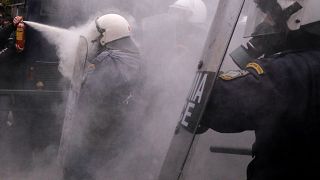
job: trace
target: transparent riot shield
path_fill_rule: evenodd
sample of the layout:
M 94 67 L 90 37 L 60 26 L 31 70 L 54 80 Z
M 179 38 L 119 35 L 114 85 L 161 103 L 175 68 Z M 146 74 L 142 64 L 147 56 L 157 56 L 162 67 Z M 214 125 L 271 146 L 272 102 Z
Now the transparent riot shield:
M 68 98 L 66 105 L 65 115 L 63 123 L 62 132 L 60 142 L 58 158 L 59 161 L 62 165 L 64 162 L 64 156 L 67 154 L 68 148 L 71 144 L 71 143 L 75 143 L 70 140 L 71 130 L 71 128 L 75 122 L 74 121 L 75 111 L 80 93 L 81 87 L 83 81 L 84 75 L 84 71 L 86 63 L 88 50 L 88 44 L 86 38 L 80 35 L 74 63 L 75 61 L 71 82 L 71 86 L 69 91 Z
M 202 58 L 198 66 L 198 70 L 184 108 L 177 126 L 159 176 L 159 180 L 195 179 L 211 179 L 216 177 L 205 177 L 200 175 L 200 177 L 190 176 L 191 175 L 199 173 L 189 170 L 190 164 L 193 160 L 197 162 L 194 152 L 196 151 L 198 141 L 202 136 L 197 135 L 197 134 L 206 130 L 205 128 L 198 125 L 201 118 L 212 89 L 214 85 L 214 82 L 220 69 L 222 62 L 226 55 L 232 36 L 235 31 L 237 22 L 239 21 L 240 15 L 244 5 L 244 0 L 240 1 L 236 0 L 224 0 L 219 2 L 215 18 L 214 18 L 203 52 Z M 209 151 L 210 145 L 209 145 L 205 151 Z

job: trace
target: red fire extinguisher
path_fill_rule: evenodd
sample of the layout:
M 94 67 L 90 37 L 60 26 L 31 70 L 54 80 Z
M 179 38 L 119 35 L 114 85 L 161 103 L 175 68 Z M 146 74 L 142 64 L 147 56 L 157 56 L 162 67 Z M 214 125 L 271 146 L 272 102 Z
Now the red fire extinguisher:
M 25 25 L 23 21 L 22 21 L 18 23 L 16 27 L 17 27 L 16 32 L 16 48 L 18 52 L 20 52 L 24 50 L 25 46 L 25 29 L 26 29 Z

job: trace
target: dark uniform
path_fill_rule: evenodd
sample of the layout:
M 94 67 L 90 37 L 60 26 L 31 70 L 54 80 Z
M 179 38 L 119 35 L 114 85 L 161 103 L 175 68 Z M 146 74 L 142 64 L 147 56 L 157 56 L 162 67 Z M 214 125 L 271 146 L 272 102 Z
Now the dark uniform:
M 14 79 L 13 74 L 15 63 L 16 63 L 14 55 L 15 55 L 15 50 L 14 39 L 12 36 L 15 30 L 15 28 L 13 24 L 8 24 L 0 28 L 0 89 L 11 89 L 13 83 L 12 83 Z M 7 109 L 9 108 L 10 102 L 10 97 L 6 95 L 2 95 L 0 93 L 0 128 L 4 126 L 7 120 L 8 113 Z
M 247 168 L 247 176 L 249 180 L 300 179 L 318 179 L 320 176 L 319 172 L 320 154 L 320 73 L 320 49 L 311 49 L 307 50 L 284 53 L 267 58 L 260 59 L 248 64 L 246 71 L 240 70 L 222 74 L 217 81 L 213 91 L 213 95 L 209 101 L 202 124 L 203 124 L 219 132 L 228 133 L 240 132 L 248 130 L 255 130 L 256 140 L 253 146 L 253 154 L 254 158 Z
M 0 62 L 1 66 L 0 67 L 1 75 L 0 79 L 1 81 L 0 88 L 8 88 L 8 85 L 6 84 L 10 83 L 9 79 L 10 79 L 9 73 L 7 66 L 13 63 L 12 60 L 13 55 L 15 52 L 15 47 L 14 42 L 12 36 L 12 34 L 15 30 L 15 26 L 14 28 L 13 24 L 9 24 L 0 29 Z
M 1 168 L 0 175 L 5 176 L 4 174 L 8 173 L 9 169 L 21 172 L 27 169 L 30 165 L 31 155 L 29 147 L 29 135 L 28 122 L 23 118 L 17 118 L 17 113 L 13 109 L 15 96 L 6 94 L 0 94 L 0 151 L 2 155 L 0 159 Z M 15 32 L 16 28 L 12 22 L 11 18 L 8 24 L 0 28 L 0 89 L 8 90 L 17 89 L 19 77 L 24 72 L 20 69 L 24 61 L 23 52 L 18 53 L 15 44 Z
M 138 50 L 133 43 L 130 38 L 123 38 L 107 45 L 113 48 L 108 48 L 100 53 L 96 58 L 91 61 L 95 66 L 94 70 L 88 73 L 83 85 L 79 99 L 77 115 L 74 131 L 82 131 L 75 136 L 81 137 L 81 145 L 75 145 L 69 149 L 65 166 L 65 179 L 87 180 L 94 179 L 95 172 L 107 165 L 107 163 L 122 153 L 130 142 L 133 135 L 130 131 L 134 131 L 134 124 L 137 124 L 134 117 L 129 114 L 139 93 L 138 89 L 141 85 L 141 62 Z

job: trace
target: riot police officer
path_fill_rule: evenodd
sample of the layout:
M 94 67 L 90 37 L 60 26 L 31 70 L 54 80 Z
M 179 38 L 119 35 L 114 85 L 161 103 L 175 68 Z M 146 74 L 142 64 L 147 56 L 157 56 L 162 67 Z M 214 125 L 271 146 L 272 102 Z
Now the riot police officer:
M 240 132 L 254 129 L 256 137 L 252 150 L 254 158 L 248 166 L 247 173 L 247 178 L 251 180 L 276 179 L 319 179 L 320 143 L 319 139 L 320 121 L 320 14 L 317 9 L 320 5 L 318 0 L 304 1 L 260 0 L 251 1 L 252 17 L 248 17 L 247 24 L 249 34 L 251 38 L 247 44 L 241 46 L 231 53 L 232 58 L 242 69 L 221 74 L 217 80 L 203 118 L 202 124 L 219 132 L 228 133 Z
M 130 110 L 138 93 L 137 90 L 140 84 L 141 66 L 139 51 L 131 37 L 131 28 L 127 20 L 123 17 L 117 14 L 106 14 L 96 19 L 94 34 L 90 37 L 97 37 L 91 42 L 98 42 L 98 49 L 97 56 L 90 61 L 90 68 L 87 73 L 82 88 L 77 109 L 76 122 L 74 126 L 79 127 L 73 129 L 77 135 L 73 137 L 81 139 L 81 145 L 71 145 L 66 154 L 66 160 L 64 166 L 64 179 L 71 179 L 84 180 L 95 179 L 95 171 L 108 165 L 105 164 L 119 155 L 130 141 L 131 136 L 126 137 L 124 134 L 129 133 L 130 129 L 127 121 Z M 130 120 L 132 124 L 134 120 L 131 115 Z

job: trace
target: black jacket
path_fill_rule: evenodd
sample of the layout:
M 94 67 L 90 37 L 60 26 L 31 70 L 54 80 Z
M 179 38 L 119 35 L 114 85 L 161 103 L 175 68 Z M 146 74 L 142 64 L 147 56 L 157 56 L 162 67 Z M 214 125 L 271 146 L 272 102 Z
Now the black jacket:
M 4 26 L 4 27 L 0 29 L 0 47 L 2 48 L 6 44 L 8 39 L 10 35 L 15 29 L 16 28 L 12 25 L 14 24 L 10 24 L 6 26 Z
M 202 124 L 220 132 L 241 132 L 247 130 L 254 130 L 256 135 L 256 141 L 253 147 L 254 159 L 249 165 L 247 171 L 248 179 L 252 180 L 275 179 L 312 179 L 318 179 L 320 176 L 319 172 L 320 166 L 320 74 L 320 50 L 305 50 L 305 51 L 286 53 L 269 58 L 257 60 L 254 65 L 247 69 L 248 73 L 243 73 L 237 77 L 227 79 L 222 74 L 217 81 L 205 112 Z
M 7 89 L 12 88 L 11 84 L 13 80 L 14 69 L 16 65 L 16 51 L 13 40 L 10 40 L 15 29 L 15 27 L 11 24 L 0 29 L 0 88 L 2 88 Z

